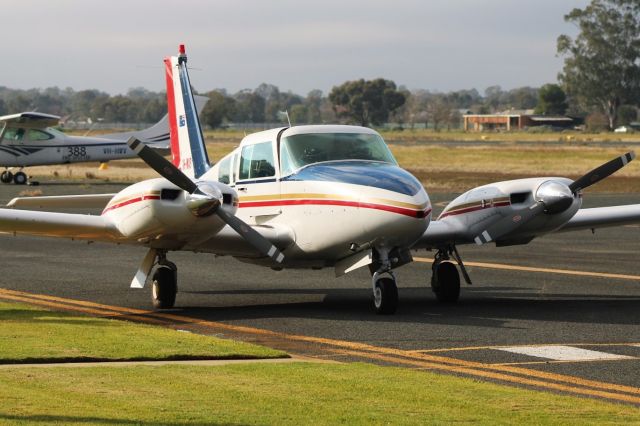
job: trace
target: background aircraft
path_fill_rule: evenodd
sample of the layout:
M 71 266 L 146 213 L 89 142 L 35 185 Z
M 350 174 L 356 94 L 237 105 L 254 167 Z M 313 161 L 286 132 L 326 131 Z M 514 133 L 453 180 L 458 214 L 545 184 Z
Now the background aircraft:
M 70 136 L 54 128 L 59 123 L 60 117 L 36 112 L 25 112 L 0 117 L 0 166 L 6 168 L 0 175 L 0 181 L 6 183 L 25 184 L 28 176 L 21 170 L 27 166 L 33 166 L 94 161 L 104 162 L 111 160 L 136 157 L 128 147 L 126 142 L 129 137 L 134 136 L 154 148 L 167 149 L 169 142 L 169 132 L 167 116 L 151 127 L 140 131 L 105 134 L 97 136 Z M 196 95 L 195 100 L 198 112 L 202 110 L 209 98 Z M 9 168 L 19 168 L 14 174 Z
M 466 280 L 470 281 L 456 246 L 472 243 L 506 245 L 523 244 L 551 232 L 567 231 L 640 222 L 640 205 L 582 209 L 581 190 L 615 172 L 634 158 L 633 152 L 616 158 L 574 181 L 565 178 L 547 177 L 500 182 L 475 188 L 453 200 L 436 220 L 432 220 L 430 199 L 418 179 L 399 167 L 378 132 L 363 127 L 328 125 L 272 129 L 245 137 L 238 148 L 211 167 L 207 155 L 190 88 L 183 45 L 178 56 L 165 59 L 172 157 L 172 163 L 132 137 L 129 142 L 131 149 L 164 178 L 146 180 L 127 187 L 117 194 L 21 198 L 11 200 L 12 207 L 104 207 L 101 216 L 22 210 L 0 209 L 0 232 L 80 239 L 145 246 L 148 250 L 130 286 L 142 288 L 152 271 L 152 301 L 156 308 L 172 308 L 177 294 L 177 266 L 167 259 L 169 252 L 179 250 L 229 255 L 274 269 L 333 267 L 338 276 L 366 266 L 370 268 L 375 312 L 385 314 L 394 313 L 399 302 L 394 269 L 412 261 L 412 249 L 435 249 L 431 286 L 440 302 L 454 302 L 459 298 L 460 282 L 457 264 Z

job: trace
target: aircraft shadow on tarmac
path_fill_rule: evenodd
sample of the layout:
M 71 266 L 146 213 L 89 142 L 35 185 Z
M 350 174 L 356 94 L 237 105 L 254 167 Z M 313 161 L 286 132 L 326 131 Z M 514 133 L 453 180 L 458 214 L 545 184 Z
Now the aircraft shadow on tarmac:
M 577 294 L 539 294 L 534 289 L 501 287 L 481 287 L 478 293 L 468 289 L 463 290 L 460 301 L 454 305 L 442 305 L 437 302 L 428 288 L 401 288 L 399 308 L 395 316 L 378 316 L 373 313 L 369 294 L 365 289 L 357 288 L 338 289 L 334 288 L 315 289 L 253 289 L 210 291 L 186 291 L 185 294 L 199 297 L 204 304 L 208 295 L 226 305 L 217 307 L 187 306 L 179 307 L 183 314 L 216 321 L 235 320 L 249 320 L 290 317 L 329 320 L 436 324 L 449 325 L 467 325 L 502 328 L 515 328 L 506 324 L 513 320 L 560 322 L 582 324 L 597 324 L 640 325 L 640 318 L 637 314 L 640 296 Z M 305 295 L 322 296 L 320 300 L 304 300 Z

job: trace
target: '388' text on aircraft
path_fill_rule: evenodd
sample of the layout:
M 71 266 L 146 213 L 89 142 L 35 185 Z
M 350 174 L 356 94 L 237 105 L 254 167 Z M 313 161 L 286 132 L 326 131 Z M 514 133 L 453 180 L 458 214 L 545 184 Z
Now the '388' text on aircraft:
M 23 171 L 23 167 L 96 161 L 103 162 L 117 159 L 132 158 L 136 156 L 129 148 L 126 142 L 129 137 L 134 136 L 155 149 L 168 149 L 169 133 L 168 119 L 166 115 L 154 125 L 146 129 L 138 131 L 104 134 L 97 136 L 69 136 L 53 127 L 58 125 L 60 117 L 53 115 L 36 112 L 25 112 L 0 117 L 0 166 L 5 168 L 0 177 L 2 183 L 26 184 L 28 178 Z M 209 98 L 196 95 L 195 103 L 199 112 Z M 12 172 L 10 168 L 18 168 L 17 172 Z
M 167 259 L 169 252 L 179 250 L 227 255 L 272 268 L 334 268 L 337 276 L 365 266 L 371 270 L 375 312 L 387 314 L 396 312 L 398 293 L 394 269 L 412 261 L 411 249 L 434 249 L 431 286 L 439 301 L 455 302 L 461 289 L 458 268 L 469 282 L 457 245 L 495 243 L 499 245 L 524 244 L 549 232 L 578 230 L 640 222 L 640 205 L 632 205 L 582 209 L 581 190 L 615 172 L 634 158 L 633 152 L 620 156 L 576 180 L 554 177 L 513 180 L 474 188 L 451 202 L 437 219 L 433 219 L 429 197 L 419 181 L 399 166 L 378 132 L 362 127 L 332 125 L 287 127 L 251 134 L 242 140 L 239 147 L 210 167 L 190 87 L 183 45 L 178 56 L 165 59 L 172 155 L 171 163 L 134 138 L 129 139 L 129 147 L 163 177 L 133 184 L 117 194 L 20 198 L 12 200 L 11 207 L 102 206 L 101 216 L 0 208 L 0 232 L 91 240 L 144 246 L 149 249 L 130 285 L 141 289 L 151 275 L 153 304 L 160 309 L 174 306 L 177 290 L 177 267 Z

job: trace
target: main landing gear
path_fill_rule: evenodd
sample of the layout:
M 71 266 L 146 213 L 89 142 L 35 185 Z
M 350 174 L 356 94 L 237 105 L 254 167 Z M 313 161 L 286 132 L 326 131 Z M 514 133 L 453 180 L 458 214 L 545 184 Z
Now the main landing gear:
M 155 309 L 169 309 L 173 307 L 175 303 L 177 292 L 177 268 L 175 264 L 166 259 L 166 253 L 160 252 L 162 253 L 158 253 L 158 260 L 156 269 L 152 277 L 152 302 Z
M 0 175 L 0 182 L 7 184 L 13 182 L 18 185 L 23 185 L 27 183 L 27 176 L 24 172 L 20 171 L 14 174 L 8 170 L 4 170 Z
M 470 286 L 472 283 L 460 256 L 455 246 L 438 249 L 432 267 L 431 287 L 438 301 L 442 303 L 452 304 L 458 301 L 460 293 L 460 276 L 455 264 L 449 259 L 453 258 L 459 266 L 465 280 Z

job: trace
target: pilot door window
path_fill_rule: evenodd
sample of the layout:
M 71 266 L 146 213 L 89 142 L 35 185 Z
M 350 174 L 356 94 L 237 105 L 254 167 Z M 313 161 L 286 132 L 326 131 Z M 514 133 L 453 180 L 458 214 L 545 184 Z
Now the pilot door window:
M 25 129 L 21 128 L 8 128 L 5 133 L 4 136 L 4 140 L 11 141 L 21 141 L 24 139 L 25 135 Z
M 274 160 L 272 146 L 271 142 L 265 142 L 246 146 L 242 149 L 240 163 L 239 180 L 256 179 L 271 177 L 275 176 Z

